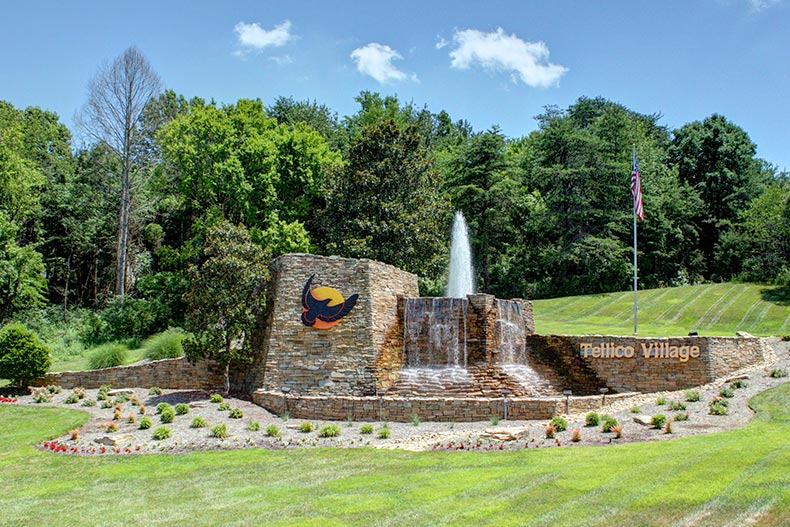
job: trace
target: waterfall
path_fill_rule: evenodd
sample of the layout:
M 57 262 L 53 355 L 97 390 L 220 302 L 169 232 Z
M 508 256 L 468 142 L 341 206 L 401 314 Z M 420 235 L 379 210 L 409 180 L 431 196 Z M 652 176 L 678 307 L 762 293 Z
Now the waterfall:
M 526 364 L 526 335 L 521 303 L 514 301 L 497 299 L 496 302 L 498 315 L 496 320 L 496 324 L 499 343 L 500 357 L 500 363 L 505 364 Z
M 450 251 L 450 258 L 448 280 L 445 297 L 463 298 L 475 292 L 469 236 L 467 224 L 461 211 L 455 213 L 452 229 Z
M 404 306 L 404 351 L 406 365 L 411 368 L 463 367 L 467 365 L 466 321 L 468 301 L 464 298 L 429 298 L 406 298 Z

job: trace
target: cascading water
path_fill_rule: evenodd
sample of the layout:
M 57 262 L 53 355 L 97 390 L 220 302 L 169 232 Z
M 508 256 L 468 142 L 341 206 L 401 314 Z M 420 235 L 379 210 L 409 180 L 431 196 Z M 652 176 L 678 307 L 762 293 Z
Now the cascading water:
M 496 299 L 498 318 L 497 316 L 496 323 L 499 342 L 500 362 L 504 364 L 526 364 L 526 359 L 525 353 L 526 347 L 526 334 L 522 310 L 522 303 L 508 300 Z
M 469 235 L 467 225 L 462 212 L 458 211 L 454 216 L 451 238 L 449 273 L 445 297 L 463 298 L 475 292 Z

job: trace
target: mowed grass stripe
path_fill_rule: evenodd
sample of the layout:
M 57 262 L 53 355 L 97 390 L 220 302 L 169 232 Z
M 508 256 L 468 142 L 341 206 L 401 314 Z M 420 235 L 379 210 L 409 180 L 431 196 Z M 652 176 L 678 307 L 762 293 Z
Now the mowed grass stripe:
M 756 284 L 721 283 L 639 291 L 639 334 L 646 336 L 675 336 L 684 335 L 693 330 L 705 334 L 732 335 L 737 331 L 744 331 L 757 335 L 784 335 L 790 328 L 790 289 Z M 632 291 L 618 293 L 573 297 L 573 303 L 565 304 L 565 299 L 533 300 L 537 330 L 541 333 L 576 334 L 631 334 L 633 330 L 633 310 Z M 564 304 L 568 307 L 560 308 Z

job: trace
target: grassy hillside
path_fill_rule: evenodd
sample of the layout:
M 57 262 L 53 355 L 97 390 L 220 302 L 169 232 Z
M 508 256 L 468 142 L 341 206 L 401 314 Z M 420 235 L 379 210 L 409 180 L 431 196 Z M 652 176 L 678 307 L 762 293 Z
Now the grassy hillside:
M 79 457 L 39 451 L 29 446 L 83 423 L 86 414 L 69 409 L 0 406 L 0 474 L 5 488 L 0 497 L 1 525 L 161 526 L 264 525 L 270 526 L 411 525 L 571 526 L 608 527 L 619 525 L 648 526 L 777 526 L 790 524 L 790 449 L 787 439 L 790 428 L 790 383 L 755 396 L 751 404 L 757 411 L 757 419 L 741 430 L 678 439 L 607 447 L 550 448 L 502 452 L 411 452 L 370 449 L 309 449 L 274 451 L 253 449 L 173 455 L 123 455 Z
M 700 335 L 732 335 L 737 331 L 745 331 L 757 335 L 782 335 L 790 333 L 790 288 L 752 284 L 722 283 L 638 291 L 639 336 L 680 336 L 696 330 Z M 540 334 L 608 334 L 629 335 L 633 333 L 633 291 L 616 293 L 569 297 L 534 301 L 536 329 Z

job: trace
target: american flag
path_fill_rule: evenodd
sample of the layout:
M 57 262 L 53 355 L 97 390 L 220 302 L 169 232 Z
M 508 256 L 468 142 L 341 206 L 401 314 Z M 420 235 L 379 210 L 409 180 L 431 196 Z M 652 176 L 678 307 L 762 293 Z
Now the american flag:
M 642 196 L 641 179 L 640 173 L 638 168 L 638 164 L 635 152 L 634 151 L 633 160 L 633 168 L 631 176 L 631 192 L 634 204 L 634 213 L 640 220 L 644 220 L 643 198 Z

